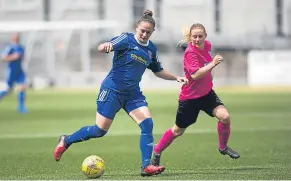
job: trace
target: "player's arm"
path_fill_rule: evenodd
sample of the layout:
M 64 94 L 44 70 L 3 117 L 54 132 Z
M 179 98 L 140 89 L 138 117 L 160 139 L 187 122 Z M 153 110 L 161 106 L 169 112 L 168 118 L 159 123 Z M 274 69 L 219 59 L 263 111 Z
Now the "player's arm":
M 173 74 L 168 71 L 163 69 L 164 70 L 162 70 L 158 72 L 153 73 L 158 77 L 165 80 L 176 80 L 177 82 L 184 83 L 188 83 L 188 79 L 184 77 L 180 77 Z
M 113 38 L 110 42 L 106 42 L 99 45 L 98 47 L 98 51 L 104 53 L 110 53 L 112 51 L 116 51 L 125 49 L 129 47 L 128 40 L 128 35 L 126 33 L 122 33 L 120 36 Z
M 220 55 L 219 54 L 215 56 L 211 62 L 205 66 L 204 67 L 200 67 L 199 65 L 199 61 L 196 54 L 192 52 L 188 52 L 186 56 L 187 61 L 185 66 L 189 73 L 193 72 L 191 76 L 192 80 L 196 80 L 200 79 L 206 75 L 207 73 L 211 72 L 213 68 L 214 68 L 220 63 L 223 61 L 223 57 Z
M 7 47 L 4 51 L 1 56 L 1 60 L 2 58 L 3 60 L 8 62 L 15 61 L 19 59 L 24 56 L 24 51 L 23 49 L 19 49 L 15 51 L 17 52 L 11 53 L 12 49 L 13 48 Z
M 22 56 L 18 53 L 14 53 L 9 55 L 3 56 L 2 55 L 2 59 L 5 61 L 9 62 L 17 60 Z
M 193 80 L 197 80 L 202 78 L 203 77 L 215 67 L 216 65 L 212 63 L 210 63 L 205 66 L 199 69 L 191 75 L 191 77 Z
M 151 69 L 154 74 L 158 77 L 165 80 L 177 80 L 179 82 L 183 82 L 187 83 L 189 81 L 184 77 L 180 77 L 173 74 L 168 71 L 163 69 L 160 62 L 159 63 L 158 57 L 156 52 L 155 58 L 152 59 L 152 63 L 150 64 L 148 68 Z
M 113 46 L 111 42 L 107 42 L 100 44 L 98 47 L 98 51 L 104 53 L 108 53 L 112 51 L 113 51 Z
M 1 54 L 1 59 L 4 61 L 10 61 L 15 59 L 16 57 L 17 59 L 17 55 L 12 53 L 12 48 L 8 46 L 7 46 L 3 52 Z

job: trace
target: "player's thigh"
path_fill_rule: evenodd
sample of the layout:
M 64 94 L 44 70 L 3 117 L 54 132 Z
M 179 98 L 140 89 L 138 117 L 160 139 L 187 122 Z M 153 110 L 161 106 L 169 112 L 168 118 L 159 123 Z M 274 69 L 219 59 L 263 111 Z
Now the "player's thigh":
M 17 84 L 17 89 L 20 91 L 24 91 L 26 88 L 26 83 L 25 82 L 26 78 L 24 73 L 22 72 L 20 73 L 19 73 L 15 79 L 15 83 Z
M 129 116 L 138 124 L 139 124 L 143 121 L 148 118 L 151 118 L 151 115 L 149 110 L 148 107 L 144 106 L 137 108 L 129 112 Z
M 6 79 L 6 84 L 9 89 L 13 88 L 14 85 L 17 79 L 17 74 L 18 76 L 17 72 L 13 71 L 9 69 L 8 70 L 7 68 L 5 77 Z
M 8 77 L 7 75 L 6 82 L 7 89 L 12 89 L 13 88 L 16 81 L 16 77 L 13 75 L 9 75 Z
M 171 129 L 173 133 L 175 138 L 182 135 L 183 133 L 184 135 L 184 133 L 187 128 L 181 128 L 175 124 Z
M 103 125 L 103 129 L 104 127 L 108 127 L 109 128 L 117 112 L 121 109 L 122 105 L 120 101 L 121 98 L 119 94 L 112 91 L 108 89 L 101 88 L 97 98 L 97 106 L 96 123 L 99 127 L 99 125 Z
M 213 117 L 215 117 L 214 110 L 219 106 L 224 106 L 224 105 L 220 99 L 217 95 L 214 90 L 211 90 L 207 95 L 200 99 L 200 101 L 201 109 L 210 116 Z
M 224 105 L 220 105 L 216 107 L 213 111 L 213 115 L 222 122 L 226 124 L 230 122 L 230 117 L 229 113 L 225 107 Z
M 185 100 L 181 101 L 180 99 L 176 115 L 176 121 L 175 123 L 177 127 L 182 128 L 186 128 L 196 122 L 200 111 L 199 104 L 198 106 L 199 102 L 197 100 L 193 99 L 194 100 Z
M 147 106 L 148 106 L 145 97 L 142 93 L 143 92 L 138 92 L 126 97 L 124 103 L 124 109 L 129 115 L 132 119 L 136 121 L 137 124 L 141 123 L 144 120 L 148 118 L 151 118 L 151 115 L 149 110 Z
M 103 130 L 108 131 L 113 121 L 112 119 L 108 118 L 105 117 L 97 112 L 96 113 L 96 125 Z

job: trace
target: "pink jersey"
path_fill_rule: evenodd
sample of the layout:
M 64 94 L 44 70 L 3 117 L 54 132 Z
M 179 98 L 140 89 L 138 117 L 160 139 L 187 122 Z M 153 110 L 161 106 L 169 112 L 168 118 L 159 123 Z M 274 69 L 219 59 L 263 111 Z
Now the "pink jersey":
M 195 99 L 203 96 L 209 93 L 211 90 L 213 86 L 211 72 L 209 72 L 203 77 L 197 80 L 193 80 L 191 79 L 191 75 L 199 69 L 203 67 L 208 63 L 212 61 L 212 58 L 210 54 L 211 47 L 211 43 L 209 41 L 205 41 L 204 47 L 203 51 L 198 49 L 190 43 L 188 45 L 186 51 L 185 49 L 184 58 L 184 70 L 186 78 L 189 80 L 189 84 L 185 85 L 182 86 L 179 98 L 179 100 L 184 100 Z

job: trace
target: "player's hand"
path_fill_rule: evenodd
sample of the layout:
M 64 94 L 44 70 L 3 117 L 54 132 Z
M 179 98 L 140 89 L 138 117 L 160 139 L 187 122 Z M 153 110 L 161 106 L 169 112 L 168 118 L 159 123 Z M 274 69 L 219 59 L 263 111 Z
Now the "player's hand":
M 104 51 L 105 49 L 106 53 L 110 53 L 113 49 L 113 47 L 112 43 L 108 42 L 105 42 L 104 45 Z
M 189 80 L 185 77 L 177 77 L 176 81 L 177 79 L 177 82 L 182 83 L 184 84 L 182 85 L 188 84 Z
M 212 62 L 213 62 L 215 66 L 219 64 L 225 60 L 223 59 L 222 55 L 218 54 L 213 58 Z

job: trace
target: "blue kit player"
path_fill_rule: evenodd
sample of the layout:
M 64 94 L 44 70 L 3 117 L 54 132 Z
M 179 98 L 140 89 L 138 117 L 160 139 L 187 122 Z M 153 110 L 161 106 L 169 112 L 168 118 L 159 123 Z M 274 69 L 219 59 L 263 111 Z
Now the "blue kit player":
M 149 39 L 153 32 L 155 27 L 155 21 L 150 10 L 146 10 L 140 20 L 138 21 L 135 34 L 129 33 L 124 33 L 108 42 L 99 45 L 98 51 L 105 53 L 114 52 L 113 63 L 112 68 L 102 84 L 97 99 L 97 103 L 96 124 L 92 126 L 86 126 L 71 135 L 62 135 L 54 151 L 54 157 L 56 161 L 60 160 L 63 153 L 74 143 L 75 143 L 95 138 L 103 137 L 109 129 L 113 121 L 116 114 L 122 107 L 137 124 L 140 128 L 141 132 L 140 141 L 140 146 L 142 166 L 141 176 L 149 176 L 159 174 L 165 170 L 165 166 L 155 166 L 150 163 L 153 147 L 153 121 L 147 105 L 146 99 L 140 89 L 139 84 L 144 73 L 147 68 L 151 70 L 157 77 L 167 80 L 175 80 L 179 82 L 188 83 L 187 79 L 183 77 L 179 77 L 170 73 L 162 68 L 160 63 L 158 60 L 157 48 Z
M 24 48 L 19 42 L 19 36 L 18 34 L 14 34 L 11 39 L 11 44 L 8 45 L 2 53 L 1 55 L 1 59 L 6 62 L 7 62 L 7 88 L 4 90 L 0 92 L 0 100 L 11 92 L 15 84 L 19 84 L 18 101 L 18 111 L 21 113 L 26 113 L 27 111 L 25 105 L 25 88 L 26 90 L 25 81 L 25 74 L 22 67 L 22 63 L 24 56 Z

